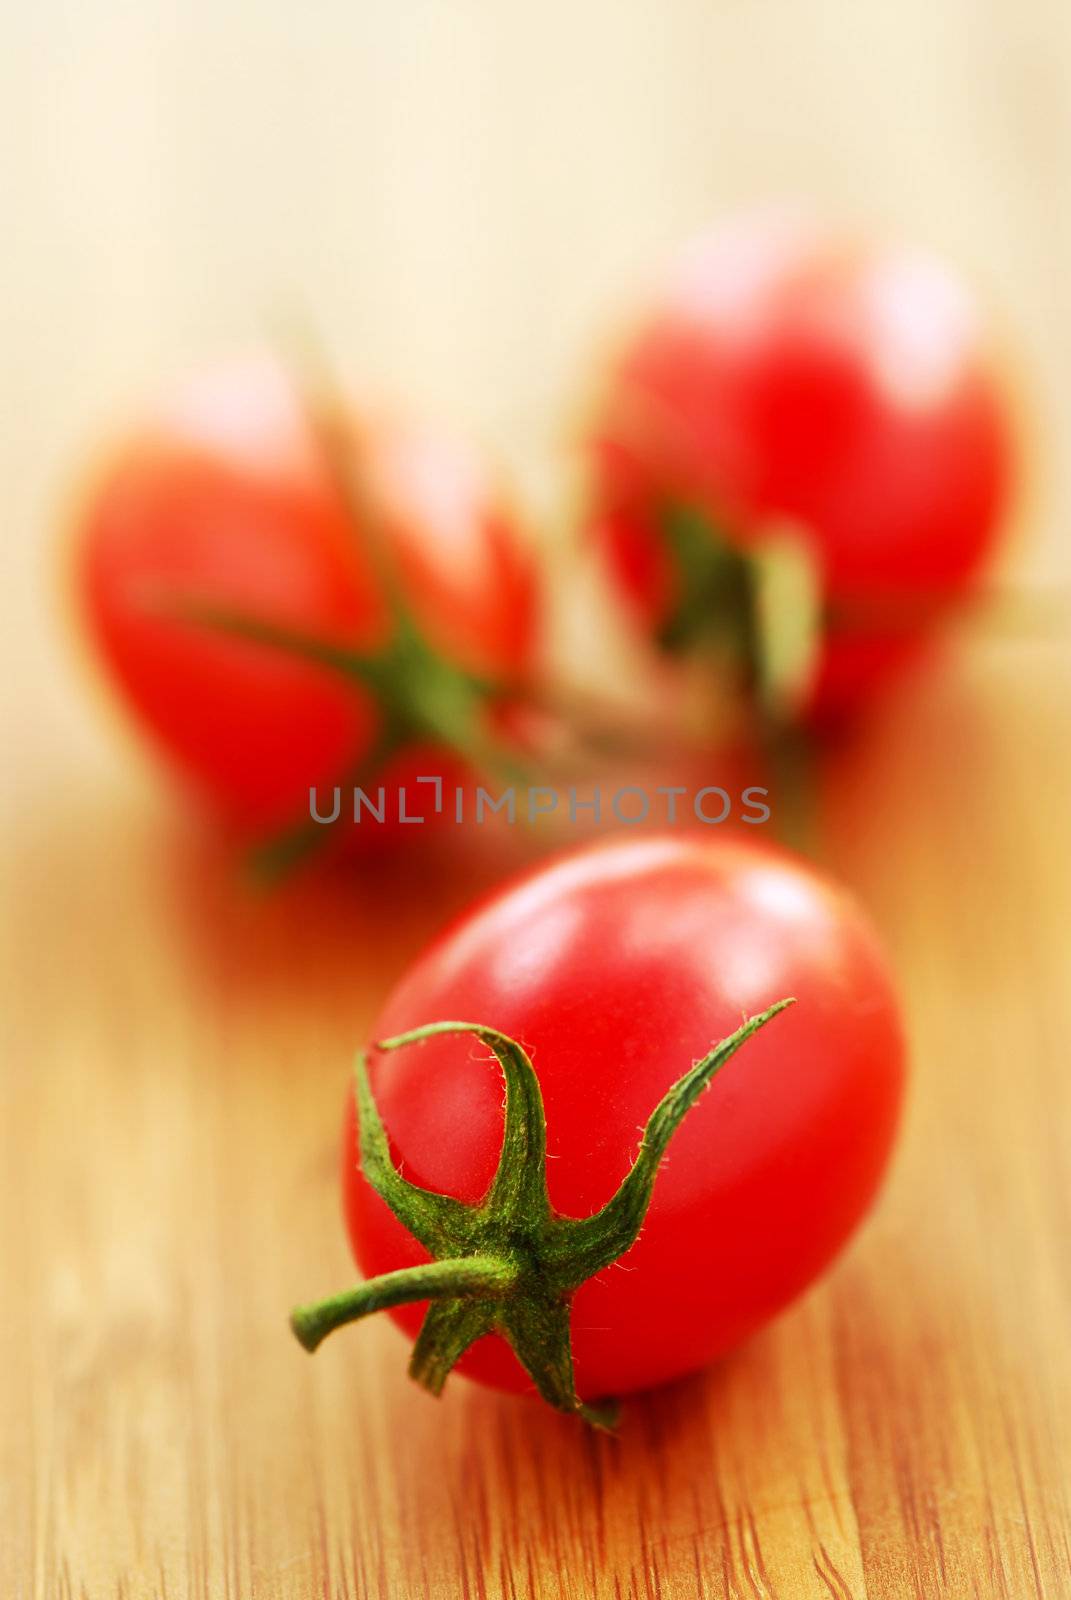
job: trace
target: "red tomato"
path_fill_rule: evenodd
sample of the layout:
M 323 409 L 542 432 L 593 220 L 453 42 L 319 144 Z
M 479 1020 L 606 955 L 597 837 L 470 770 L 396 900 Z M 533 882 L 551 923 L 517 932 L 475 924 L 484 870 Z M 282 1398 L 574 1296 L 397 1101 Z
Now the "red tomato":
M 389 631 L 383 593 L 369 550 L 369 531 L 353 525 L 295 388 L 278 364 L 264 360 L 214 370 L 188 386 L 129 443 L 104 476 L 82 517 L 78 570 L 89 624 L 98 647 L 133 708 L 175 764 L 238 822 L 259 829 L 279 827 L 307 814 L 309 787 L 339 783 L 372 745 L 382 721 L 382 707 L 371 690 L 291 653 L 217 632 L 167 612 L 167 603 L 192 598 L 332 644 L 370 652 L 382 647 Z M 352 443 L 363 487 L 408 607 L 433 648 L 460 669 L 507 681 L 522 677 L 531 662 L 537 607 L 535 565 L 477 460 L 459 444 L 425 427 L 393 422 L 354 424 Z M 402 770 L 443 771 L 443 760 L 409 748 L 396 759 Z
M 817 708 L 835 710 L 858 699 L 915 641 L 934 610 L 968 586 L 991 550 L 1009 491 L 1013 452 L 1006 404 L 987 353 L 976 308 L 962 284 L 937 262 L 915 252 L 880 248 L 843 236 L 801 213 L 775 212 L 739 219 L 695 243 L 681 258 L 615 366 L 595 429 L 595 531 L 631 604 L 649 627 L 660 627 L 679 598 L 658 512 L 671 502 L 699 509 L 733 545 L 753 549 L 777 524 L 791 524 L 809 543 L 830 612 L 814 698 Z
M 458 1018 L 489 1024 L 524 1044 L 534 1063 L 546 1111 L 549 1197 L 556 1212 L 587 1217 L 607 1202 L 635 1159 L 642 1126 L 665 1091 L 741 1019 L 791 995 L 797 1003 L 743 1045 L 673 1135 L 639 1239 L 622 1259 L 582 1284 L 572 1301 L 571 1326 L 577 1391 L 586 1399 L 639 1389 L 700 1367 L 733 1347 L 788 1303 L 828 1264 L 866 1211 L 888 1160 L 900 1106 L 905 1061 L 897 1002 L 875 935 L 850 898 L 785 853 L 740 841 L 661 836 L 603 843 L 560 859 L 507 887 L 444 932 L 395 989 L 371 1029 L 376 1040 L 437 1020 Z M 502 1079 L 487 1050 L 468 1037 L 450 1036 L 371 1057 L 370 1079 L 395 1160 L 411 1183 L 474 1205 L 484 1196 L 494 1176 L 503 1137 Z M 345 1121 L 342 1175 L 345 1215 L 357 1262 L 370 1277 L 429 1260 L 359 1170 L 352 1096 Z M 532 1386 L 501 1334 L 491 1333 L 462 1356 L 458 1370 L 505 1390 Z M 391 1312 L 410 1335 L 416 1333 L 427 1305 L 416 1303 Z

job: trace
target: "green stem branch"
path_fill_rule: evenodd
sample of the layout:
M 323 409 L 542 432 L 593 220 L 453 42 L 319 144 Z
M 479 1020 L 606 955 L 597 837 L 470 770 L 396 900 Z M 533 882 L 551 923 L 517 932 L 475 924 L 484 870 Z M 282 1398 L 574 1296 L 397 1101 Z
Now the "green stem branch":
M 509 1262 L 489 1256 L 475 1256 L 465 1259 L 436 1261 L 382 1275 L 313 1305 L 298 1308 L 291 1314 L 291 1327 L 303 1347 L 313 1352 L 326 1336 L 340 1327 L 379 1311 L 403 1304 L 431 1300 L 493 1297 L 508 1292 L 516 1279 L 517 1271 Z

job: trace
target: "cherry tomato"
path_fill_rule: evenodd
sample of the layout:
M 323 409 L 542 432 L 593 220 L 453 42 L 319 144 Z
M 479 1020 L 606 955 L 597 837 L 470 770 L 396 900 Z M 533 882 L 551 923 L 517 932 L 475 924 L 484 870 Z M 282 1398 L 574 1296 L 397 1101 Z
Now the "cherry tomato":
M 637 1241 L 620 1261 L 584 1281 L 571 1301 L 571 1337 L 577 1392 L 587 1400 L 646 1387 L 701 1367 L 735 1346 L 792 1300 L 833 1258 L 869 1206 L 889 1157 L 901 1102 L 904 1056 L 897 1000 L 875 935 L 853 902 L 802 862 L 761 844 L 668 835 L 605 842 L 554 861 L 502 890 L 445 931 L 404 977 L 371 1027 L 374 1041 L 447 1018 L 486 1024 L 524 1045 L 534 1065 L 545 1108 L 549 1199 L 557 1214 L 588 1218 L 610 1199 L 637 1156 L 641 1130 L 660 1097 L 717 1041 L 785 996 L 796 1003 L 745 1043 L 674 1133 Z M 502 1080 L 485 1047 L 453 1034 L 370 1058 L 369 1078 L 395 1163 L 412 1184 L 475 1206 L 493 1183 L 503 1139 Z M 360 1171 L 352 1098 L 345 1119 L 342 1166 L 343 1208 L 356 1260 L 367 1276 L 395 1272 L 430 1259 Z M 504 1390 L 530 1390 L 530 1380 L 500 1332 L 491 1332 L 462 1355 L 457 1370 Z M 415 1336 L 427 1307 L 424 1303 L 398 1306 L 391 1315 Z
M 215 628 L 177 612 L 174 603 L 191 601 L 345 650 L 375 652 L 385 645 L 391 625 L 370 527 L 360 525 L 330 469 L 307 408 L 287 374 L 274 361 L 257 360 L 211 370 L 185 387 L 126 444 L 100 480 L 81 518 L 78 563 L 84 609 L 96 644 L 131 706 L 171 760 L 231 817 L 256 830 L 279 828 L 307 814 L 309 788 L 340 783 L 371 751 L 384 725 L 384 707 L 375 689 L 294 652 Z M 457 442 L 414 422 L 346 421 L 345 428 L 368 514 L 408 611 L 431 647 L 456 671 L 509 681 L 523 677 L 531 662 L 538 608 L 535 567 L 514 519 L 474 456 Z M 403 738 L 388 771 L 444 771 L 434 738 Z
M 747 552 L 786 525 L 806 542 L 824 596 L 827 629 L 810 703 L 819 710 L 837 711 L 859 700 L 892 664 L 914 648 L 927 622 L 974 579 L 991 550 L 1008 499 L 1013 453 L 1008 410 L 985 343 L 977 308 L 961 283 L 941 264 L 917 252 L 884 248 L 845 236 L 800 212 L 772 212 L 737 220 L 699 240 L 679 260 L 615 363 L 594 431 L 594 535 L 606 550 L 622 591 L 647 626 L 659 630 L 683 597 L 664 529 L 666 507 L 682 505 L 705 516 L 714 535 Z

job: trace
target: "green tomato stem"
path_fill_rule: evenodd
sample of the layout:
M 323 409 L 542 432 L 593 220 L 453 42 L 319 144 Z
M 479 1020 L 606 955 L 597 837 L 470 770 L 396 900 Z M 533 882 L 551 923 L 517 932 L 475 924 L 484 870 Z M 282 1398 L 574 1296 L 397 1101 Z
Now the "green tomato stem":
M 312 1305 L 296 1309 L 291 1315 L 291 1327 L 303 1347 L 312 1353 L 328 1334 L 340 1327 L 376 1312 L 403 1304 L 428 1300 L 468 1298 L 479 1299 L 508 1292 L 517 1277 L 515 1269 L 507 1262 L 487 1256 L 475 1256 L 462 1260 L 442 1260 L 385 1274 Z

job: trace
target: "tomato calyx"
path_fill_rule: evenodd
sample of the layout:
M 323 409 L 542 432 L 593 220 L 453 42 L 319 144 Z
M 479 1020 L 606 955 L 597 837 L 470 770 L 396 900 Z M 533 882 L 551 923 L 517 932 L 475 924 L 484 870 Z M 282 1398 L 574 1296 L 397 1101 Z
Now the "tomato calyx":
M 670 655 L 706 655 L 741 678 L 745 692 L 754 698 L 763 716 L 775 725 L 793 721 L 805 707 L 815 682 L 824 614 L 819 571 L 805 532 L 791 523 L 772 523 L 746 550 L 701 509 L 686 502 L 669 501 L 658 511 L 658 526 L 671 562 L 674 602 L 658 632 L 657 644 Z
M 447 1034 L 471 1034 L 490 1048 L 502 1071 L 506 1093 L 502 1147 L 497 1172 L 484 1199 L 475 1207 L 405 1180 L 391 1157 L 388 1137 L 371 1090 L 365 1052 L 357 1058 L 355 1087 L 361 1171 L 389 1208 L 433 1258 L 428 1263 L 375 1277 L 346 1292 L 293 1311 L 290 1327 L 311 1353 L 332 1330 L 382 1309 L 408 1302 L 430 1302 L 411 1356 L 409 1375 L 437 1396 L 455 1364 L 476 1339 L 495 1331 L 506 1338 L 545 1402 L 598 1428 L 613 1428 L 618 1414 L 615 1403 L 586 1404 L 575 1391 L 570 1328 L 570 1299 L 581 1284 L 623 1256 L 637 1239 L 650 1204 L 659 1167 L 673 1134 L 715 1076 L 745 1042 L 794 1001 L 786 998 L 747 1020 L 677 1080 L 654 1109 L 645 1126 L 636 1158 L 611 1200 L 587 1218 L 569 1218 L 553 1211 L 546 1182 L 546 1120 L 539 1080 L 522 1044 L 480 1023 L 446 1021 L 430 1024 L 379 1043 L 375 1048 L 388 1052 Z
M 410 743 L 424 740 L 457 753 L 478 770 L 514 782 L 528 782 L 528 771 L 520 757 L 487 729 L 485 713 L 491 705 L 509 700 L 508 686 L 466 671 L 433 649 L 405 607 L 394 608 L 390 639 L 377 653 L 369 652 L 192 597 L 169 599 L 166 610 L 191 624 L 308 661 L 346 679 L 357 690 L 372 695 L 379 714 L 379 729 L 371 745 L 343 777 L 345 787 L 369 785 L 394 753 Z M 342 813 L 334 824 L 314 821 L 311 816 L 258 845 L 251 861 L 258 874 L 270 879 L 285 871 L 323 841 Z

